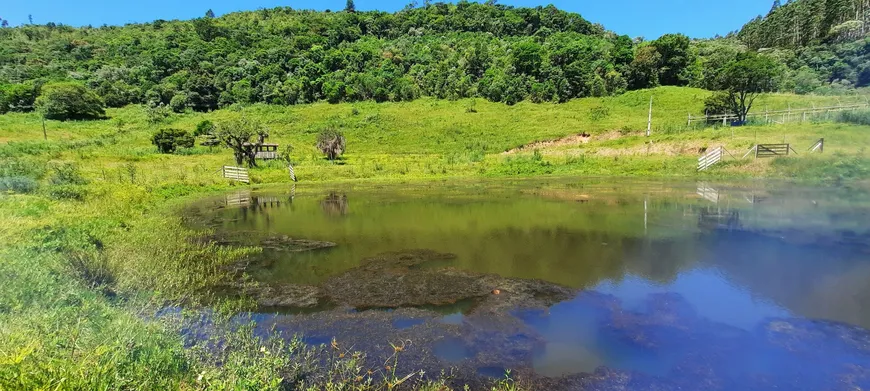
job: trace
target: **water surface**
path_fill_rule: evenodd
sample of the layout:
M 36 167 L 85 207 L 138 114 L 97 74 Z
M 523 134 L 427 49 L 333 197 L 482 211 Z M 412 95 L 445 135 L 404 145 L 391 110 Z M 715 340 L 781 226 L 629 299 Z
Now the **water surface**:
M 286 295 L 262 310 L 262 327 L 304 333 L 319 342 L 335 336 L 375 355 L 394 339 L 413 341 L 417 351 L 411 358 L 426 368 L 460 367 L 459 373 L 487 377 L 507 368 L 554 388 L 600 387 L 673 388 L 705 383 L 720 389 L 826 389 L 870 386 L 866 373 L 870 368 L 870 289 L 869 196 L 861 189 L 800 187 L 759 183 L 726 184 L 553 179 L 542 181 L 504 181 L 282 189 L 265 192 L 238 192 L 199 203 L 190 209 L 201 225 L 212 228 L 235 245 L 267 245 L 248 272 L 266 288 L 260 295 Z M 298 239 L 334 243 L 334 247 L 299 251 Z

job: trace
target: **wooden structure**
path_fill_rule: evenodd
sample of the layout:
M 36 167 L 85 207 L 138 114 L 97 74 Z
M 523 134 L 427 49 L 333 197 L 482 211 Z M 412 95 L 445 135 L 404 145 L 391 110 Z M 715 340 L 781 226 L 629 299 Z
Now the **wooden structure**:
M 763 118 L 765 123 L 776 123 L 780 124 L 788 122 L 806 122 L 809 116 L 810 118 L 821 115 L 828 115 L 836 112 L 857 110 L 870 108 L 870 102 L 858 102 L 850 104 L 842 104 L 834 106 L 803 108 L 791 108 L 784 110 L 757 112 L 747 113 L 746 120 L 753 119 Z M 722 126 L 726 126 L 730 124 L 738 123 L 740 119 L 736 114 L 727 114 L 696 116 L 688 114 L 687 121 L 687 125 L 690 126 L 694 123 L 703 121 L 706 124 L 715 124 L 721 122 Z
M 288 169 L 290 177 L 293 182 L 296 182 L 297 180 L 294 168 L 293 167 L 291 164 L 288 164 Z
M 765 158 L 785 156 L 790 155 L 790 152 L 797 153 L 789 144 L 758 144 L 749 150 L 743 157 L 744 158 L 753 153 L 755 154 L 755 158 Z
M 222 173 L 224 178 L 230 179 L 245 183 L 250 183 L 250 179 L 248 174 L 248 170 L 245 168 L 229 166 L 223 166 Z
M 810 147 L 808 151 L 811 153 L 818 151 L 818 152 L 823 153 L 824 151 L 824 138 L 820 138 L 814 145 Z
M 715 164 L 720 162 L 727 152 L 722 145 L 707 152 L 699 158 L 698 169 L 700 171 L 706 170 L 706 169 Z
M 248 143 L 243 144 L 247 147 L 253 147 L 254 149 L 256 159 L 265 160 L 274 160 L 279 158 L 278 153 L 279 144 L 257 143 L 254 144 Z
M 711 166 L 720 162 L 725 156 L 725 154 L 733 156 L 731 157 L 737 159 L 733 155 L 722 146 L 719 146 L 707 152 L 699 158 L 698 170 L 701 171 L 705 170 Z

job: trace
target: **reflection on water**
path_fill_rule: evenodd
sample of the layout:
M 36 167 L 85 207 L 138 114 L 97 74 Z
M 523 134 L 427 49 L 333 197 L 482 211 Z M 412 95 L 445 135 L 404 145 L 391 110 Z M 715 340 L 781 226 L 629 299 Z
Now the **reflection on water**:
M 463 362 L 485 376 L 502 377 L 506 368 L 530 367 L 537 375 L 554 377 L 593 372 L 602 367 L 664 379 L 691 368 L 712 371 L 723 384 L 752 387 L 755 373 L 770 373 L 769 384 L 793 384 L 784 374 L 796 376 L 816 360 L 792 356 L 794 340 L 786 350 L 778 350 L 788 331 L 830 327 L 800 320 L 819 319 L 870 328 L 869 196 L 863 191 L 820 189 L 642 182 L 589 183 L 567 181 L 447 184 L 302 192 L 291 199 L 282 193 L 229 196 L 216 209 L 204 204 L 209 225 L 219 231 L 243 233 L 251 245 L 275 235 L 337 243 L 327 251 L 263 251 L 264 266 L 249 272 L 265 285 L 299 284 L 317 286 L 377 255 L 411 249 L 424 249 L 457 255 L 412 267 L 542 281 L 576 290 L 574 297 L 546 307 L 498 301 L 512 299 L 509 288 L 504 295 L 415 309 L 415 315 L 360 312 L 352 316 L 390 316 L 385 327 L 419 337 L 433 330 L 431 350 L 436 358 L 452 363 Z M 824 345 L 827 362 L 818 371 L 834 376 L 840 365 L 862 365 L 869 360 L 864 350 L 854 350 L 826 331 L 815 330 L 813 343 Z M 304 333 L 323 324 L 300 316 L 270 319 Z M 343 325 L 331 324 L 313 332 L 352 338 L 355 333 L 375 338 L 360 328 L 342 333 Z M 827 387 L 826 379 L 807 379 L 803 386 Z M 481 353 L 490 351 L 503 352 L 499 359 Z

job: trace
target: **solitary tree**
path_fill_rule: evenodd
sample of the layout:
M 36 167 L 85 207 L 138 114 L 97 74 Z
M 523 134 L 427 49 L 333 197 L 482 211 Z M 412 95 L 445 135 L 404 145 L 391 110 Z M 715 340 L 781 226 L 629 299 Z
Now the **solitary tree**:
M 257 136 L 261 141 L 268 133 L 261 123 L 256 121 L 245 118 L 238 118 L 228 121 L 219 123 L 216 127 L 216 138 L 224 145 L 233 150 L 234 157 L 237 164 L 241 165 L 246 162 L 249 167 L 256 167 L 256 144 L 251 141 Z
M 317 148 L 323 153 L 324 153 L 329 160 L 333 161 L 346 151 L 346 140 L 342 133 L 334 128 L 329 127 L 322 130 L 318 136 L 317 141 Z
M 0 19 L 0 27 L 1 27 L 5 28 L 9 26 L 9 24 L 8 20 L 6 20 Z
M 212 9 L 210 9 L 205 13 L 205 17 L 208 18 L 214 18 L 215 16 L 215 14 Z
M 345 11 L 353 13 L 354 11 L 355 13 L 355 4 L 353 0 L 347 0 L 346 4 Z
M 720 92 L 710 99 L 720 100 L 741 122 L 745 121 L 748 113 L 758 95 L 765 92 L 775 91 L 777 82 L 777 64 L 770 58 L 754 54 L 747 54 L 727 64 L 720 72 L 717 82 Z

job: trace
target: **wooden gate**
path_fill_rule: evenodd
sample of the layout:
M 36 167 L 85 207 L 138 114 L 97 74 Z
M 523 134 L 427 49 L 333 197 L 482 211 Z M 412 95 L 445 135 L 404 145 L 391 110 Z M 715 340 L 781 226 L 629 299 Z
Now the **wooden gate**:
M 755 150 L 755 154 L 756 158 L 765 158 L 783 156 L 788 156 L 791 149 L 790 144 L 758 144 Z
M 223 166 L 222 170 L 224 178 L 230 179 L 246 183 L 250 183 L 250 181 L 247 169 L 239 167 L 227 166 Z
M 699 159 L 698 168 L 699 172 L 705 170 L 711 166 L 721 161 L 724 156 L 726 152 L 722 145 L 709 151 L 703 155 Z

